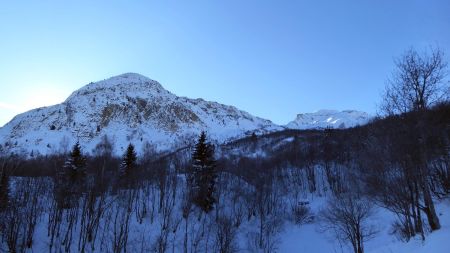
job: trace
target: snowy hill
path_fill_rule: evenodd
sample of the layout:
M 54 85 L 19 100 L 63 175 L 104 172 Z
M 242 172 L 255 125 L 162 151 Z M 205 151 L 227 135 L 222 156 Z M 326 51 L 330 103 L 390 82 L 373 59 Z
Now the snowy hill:
M 292 129 L 321 129 L 329 127 L 334 128 L 346 128 L 353 127 L 359 125 L 363 125 L 367 123 L 371 117 L 367 113 L 359 111 L 351 110 L 338 111 L 334 110 L 320 110 L 316 112 L 310 113 L 298 114 L 295 120 L 287 124 L 286 127 Z
M 218 142 L 247 135 L 253 132 L 265 132 L 283 129 L 270 121 L 253 116 L 232 106 L 224 105 L 199 99 L 191 99 L 177 96 L 164 89 L 159 83 L 141 75 L 132 73 L 127 73 L 94 83 L 89 84 L 76 91 L 62 104 L 35 109 L 17 116 L 10 122 L 0 129 L 1 148 L 5 151 L 26 155 L 47 154 L 67 151 L 78 139 L 86 152 L 91 152 L 100 141 L 102 137 L 106 135 L 114 142 L 114 154 L 121 154 L 129 142 L 134 143 L 138 151 L 143 149 L 148 143 L 159 150 L 166 150 L 186 145 L 203 130 L 207 131 L 211 139 Z

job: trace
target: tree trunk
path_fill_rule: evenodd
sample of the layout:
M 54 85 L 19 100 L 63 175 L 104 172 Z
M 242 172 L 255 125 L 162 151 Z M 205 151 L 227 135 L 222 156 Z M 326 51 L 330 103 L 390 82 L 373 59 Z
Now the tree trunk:
M 424 179 L 423 188 L 424 202 L 425 206 L 424 211 L 427 216 L 428 222 L 432 231 L 439 230 L 441 227 L 438 216 L 437 216 L 432 198 L 430 192 L 430 190 L 428 184 Z
M 414 183 L 415 195 L 414 201 L 415 203 L 415 208 L 417 215 L 418 220 L 416 221 L 418 222 L 416 225 L 416 232 L 420 234 L 423 241 L 425 240 L 425 237 L 423 227 L 421 212 L 419 205 L 419 201 L 420 197 L 419 190 L 417 183 L 417 182 Z
M 184 253 L 188 253 L 188 224 L 189 214 L 188 214 L 185 219 L 185 232 L 183 246 Z

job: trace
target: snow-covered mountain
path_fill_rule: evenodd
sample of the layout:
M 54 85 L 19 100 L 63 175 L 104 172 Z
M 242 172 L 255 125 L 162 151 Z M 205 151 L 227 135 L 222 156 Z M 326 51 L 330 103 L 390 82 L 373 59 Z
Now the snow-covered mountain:
M 313 113 L 308 113 L 298 114 L 295 120 L 291 122 L 286 125 L 287 128 L 296 129 L 321 129 L 329 127 L 334 128 L 347 128 L 365 124 L 369 121 L 371 117 L 368 113 L 359 111 L 351 110 L 338 111 L 334 110 L 320 110 Z
M 10 122 L 0 129 L 0 148 L 9 153 L 13 152 L 25 155 L 48 154 L 67 151 L 78 139 L 86 152 L 91 152 L 106 134 L 113 143 L 115 155 L 121 154 L 129 143 L 133 143 L 139 152 L 146 146 L 155 147 L 159 150 L 167 150 L 187 145 L 203 130 L 207 131 L 212 140 L 219 142 L 244 136 L 253 132 L 265 132 L 279 130 L 284 128 L 267 120 L 253 116 L 232 106 L 225 105 L 200 99 L 191 99 L 177 96 L 166 90 L 157 82 L 141 75 L 132 73 L 127 73 L 94 83 L 89 84 L 76 91 L 62 104 L 35 109 L 17 116 Z

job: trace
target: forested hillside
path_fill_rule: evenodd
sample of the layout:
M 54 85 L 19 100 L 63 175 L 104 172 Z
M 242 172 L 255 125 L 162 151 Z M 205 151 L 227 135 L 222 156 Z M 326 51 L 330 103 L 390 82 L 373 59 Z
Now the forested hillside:
M 112 157 L 110 142 L 106 138 L 96 149 L 95 156 L 85 156 L 78 144 L 66 155 L 40 157 L 26 160 L 17 157 L 3 157 L 1 164 L 1 249 L 13 252 L 33 251 L 136 252 L 238 252 L 275 252 L 283 242 L 283 230 L 286 226 L 312 224 L 325 228 L 324 236 L 332 231 L 340 232 L 335 236 L 344 244 L 363 249 L 364 242 L 376 237 L 381 228 L 370 223 L 375 209 L 392 213 L 397 217 L 392 224 L 385 223 L 394 237 L 407 241 L 413 238 L 426 238 L 441 228 L 440 217 L 434 206 L 449 197 L 450 188 L 449 154 L 450 136 L 450 104 L 441 104 L 429 110 L 404 114 L 375 120 L 365 126 L 347 129 L 306 130 L 289 130 L 263 135 L 255 135 L 213 148 L 204 135 L 199 141 L 205 143 L 202 147 L 192 145 L 169 154 L 157 154 L 150 150 L 142 156 L 137 157 L 131 144 L 122 158 Z M 295 242 L 302 245 L 302 237 Z

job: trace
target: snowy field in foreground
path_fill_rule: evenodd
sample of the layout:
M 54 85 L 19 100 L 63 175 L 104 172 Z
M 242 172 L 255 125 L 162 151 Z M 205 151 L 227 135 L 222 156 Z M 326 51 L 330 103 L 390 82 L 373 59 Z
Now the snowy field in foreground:
M 428 234 L 424 242 L 418 237 L 406 243 L 389 234 L 391 223 L 395 217 L 390 213 L 383 209 L 379 209 L 373 222 L 377 224 L 378 230 L 377 236 L 365 244 L 365 252 L 370 253 L 450 253 L 450 200 L 448 199 L 436 205 L 437 211 L 441 222 L 442 228 L 438 231 Z M 319 225 L 315 223 L 299 226 L 291 224 L 287 224 L 283 232 L 280 236 L 279 252 L 285 253 L 292 252 L 324 252 L 331 253 L 333 252 L 340 253 L 353 252 L 347 245 L 340 245 L 333 237 L 331 233 L 324 234 L 319 232 Z M 319 209 L 318 204 L 324 201 L 318 200 L 313 203 L 312 209 L 316 211 Z

